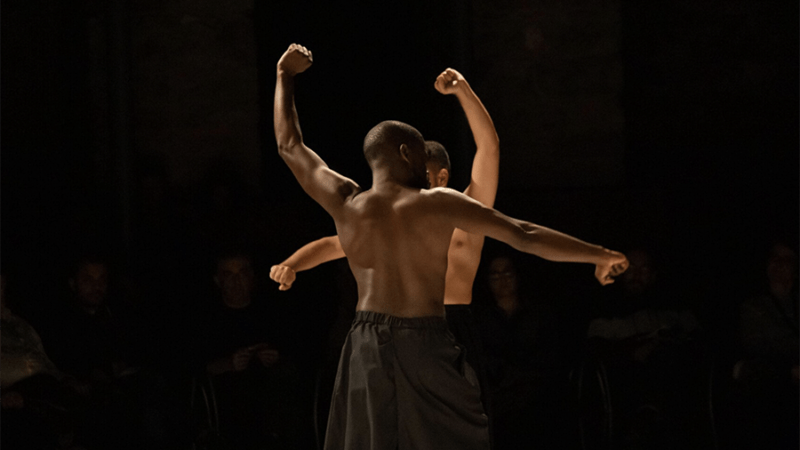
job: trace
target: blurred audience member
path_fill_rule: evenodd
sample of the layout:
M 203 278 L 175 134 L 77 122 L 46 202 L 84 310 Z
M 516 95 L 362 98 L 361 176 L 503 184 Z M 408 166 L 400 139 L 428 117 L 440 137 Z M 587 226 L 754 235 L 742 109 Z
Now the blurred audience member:
M 28 322 L 13 313 L 6 303 L 6 275 L 0 275 L 0 318 L 2 322 L 2 338 L 0 342 L 2 346 L 2 371 L 0 371 L 0 379 L 4 388 L 17 382 L 33 376 L 41 374 L 60 379 L 64 378 L 64 374 L 56 368 L 45 352 L 38 334 Z
M 567 373 L 560 370 L 551 354 L 561 350 L 562 346 L 555 342 L 561 337 L 553 334 L 547 322 L 555 319 L 550 313 L 555 310 L 546 298 L 532 297 L 527 283 L 531 277 L 521 273 L 518 260 L 502 252 L 493 255 L 490 246 L 481 269 L 483 275 L 477 285 L 479 290 L 485 285 L 488 298 L 476 297 L 475 316 L 483 344 L 489 389 L 488 395 L 494 427 L 495 447 L 499 450 L 536 446 L 573 448 L 571 439 L 576 435 L 568 427 L 575 422 L 568 417 L 570 396 Z
M 490 385 L 495 389 L 510 382 L 516 372 L 528 368 L 536 362 L 531 357 L 536 344 L 535 336 L 538 327 L 529 304 L 531 299 L 520 296 L 520 278 L 514 261 L 509 256 L 497 256 L 489 259 L 486 271 L 486 282 L 489 292 L 490 300 L 480 312 L 483 331 L 482 335 L 486 354 L 487 373 Z
M 260 295 L 256 288 L 256 272 L 251 258 L 246 252 L 223 253 L 217 260 L 216 272 L 213 278 L 217 289 L 217 300 L 201 323 L 204 346 L 201 350 L 206 372 L 211 378 L 217 395 L 220 423 L 220 435 L 236 449 L 302 449 L 313 444 L 311 408 L 303 399 L 310 399 L 312 394 L 298 391 L 300 375 L 296 367 L 284 350 L 287 345 L 281 332 L 286 318 L 274 304 Z
M 618 444 L 624 448 L 699 448 L 707 443 L 708 431 L 697 431 L 707 424 L 707 368 L 705 350 L 700 324 L 690 305 L 684 301 L 684 296 L 662 279 L 663 272 L 650 251 L 644 248 L 636 248 L 626 252 L 631 265 L 597 306 L 599 312 L 588 326 L 589 351 L 602 361 L 607 370 L 611 399 L 616 409 Z
M 740 335 L 741 359 L 734 365 L 732 375 L 742 420 L 739 429 L 745 428 L 749 431 L 738 440 L 745 443 L 743 448 L 783 449 L 797 447 L 800 430 L 800 417 L 798 413 L 800 393 L 798 388 L 800 353 L 800 326 L 798 286 L 798 255 L 796 249 L 782 242 L 777 242 L 771 246 L 765 266 L 766 285 L 762 293 L 744 301 L 740 308 Z
M 58 370 L 46 354 L 38 334 L 29 323 L 11 311 L 6 303 L 6 277 L 0 274 L 0 358 L 2 362 L 0 381 L 3 426 L 2 443 L 3 448 L 27 449 L 52 448 L 72 448 L 80 438 L 76 439 L 76 432 L 82 424 L 82 403 L 78 396 L 86 393 L 85 387 Z
M 147 350 L 141 344 L 148 330 L 142 328 L 134 313 L 120 302 L 111 301 L 109 293 L 110 277 L 109 262 L 102 256 L 88 252 L 77 259 L 68 280 L 69 291 L 66 299 L 54 305 L 51 319 L 41 331 L 44 344 L 54 363 L 62 370 L 88 386 L 91 399 L 92 434 L 100 441 L 95 445 L 110 445 L 122 448 L 145 446 L 149 448 L 162 448 L 168 445 L 167 415 L 171 408 L 164 379 L 156 370 L 145 364 Z
M 634 249 L 627 253 L 631 266 L 618 280 L 618 289 L 612 289 L 610 297 L 597 306 L 602 310 L 601 315 L 590 322 L 588 333 L 589 338 L 598 338 L 610 343 L 619 343 L 614 350 L 624 352 L 618 356 L 625 357 L 644 363 L 660 344 L 682 342 L 686 342 L 692 339 L 701 328 L 693 311 L 680 305 L 680 300 L 671 296 L 659 279 L 659 270 L 649 252 L 644 249 Z
M 109 298 L 109 266 L 105 258 L 99 255 L 88 254 L 79 258 L 72 268 L 68 281 L 69 290 L 66 298 L 56 304 L 47 329 L 42 331 L 45 344 L 52 359 L 61 369 L 81 380 L 85 381 L 110 383 L 113 379 L 137 371 L 136 356 L 141 353 L 134 345 L 131 326 L 120 317 Z

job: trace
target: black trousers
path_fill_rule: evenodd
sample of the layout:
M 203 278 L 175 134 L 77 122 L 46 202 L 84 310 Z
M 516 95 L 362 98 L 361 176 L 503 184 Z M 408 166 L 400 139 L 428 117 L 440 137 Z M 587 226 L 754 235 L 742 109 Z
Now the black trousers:
M 466 361 L 464 350 L 456 343 L 444 317 L 400 318 L 368 311 L 358 311 L 342 351 L 334 388 L 325 443 L 325 450 L 464 449 L 489 449 L 488 420 L 480 400 L 480 390 L 475 372 Z

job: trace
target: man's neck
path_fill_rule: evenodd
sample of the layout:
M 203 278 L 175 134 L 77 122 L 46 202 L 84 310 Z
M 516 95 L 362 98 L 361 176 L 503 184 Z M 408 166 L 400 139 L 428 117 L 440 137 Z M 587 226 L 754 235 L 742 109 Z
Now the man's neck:
M 382 171 L 374 171 L 373 173 L 371 190 L 382 190 L 391 187 L 400 185 L 395 177 L 388 171 Z
M 404 187 L 408 188 L 412 187 L 411 176 L 408 171 L 400 167 L 395 167 L 380 166 L 372 168 L 372 185 L 371 190 L 383 190 L 387 188 L 393 189 L 400 187 Z

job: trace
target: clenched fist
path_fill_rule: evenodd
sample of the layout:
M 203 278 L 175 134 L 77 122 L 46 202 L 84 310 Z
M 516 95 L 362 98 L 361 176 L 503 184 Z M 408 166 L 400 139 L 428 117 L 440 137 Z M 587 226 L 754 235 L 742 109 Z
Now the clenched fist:
M 305 47 L 298 44 L 291 44 L 289 47 L 281 57 L 277 65 L 278 71 L 293 76 L 303 72 L 310 67 L 313 62 L 312 52 Z
M 295 270 L 288 266 L 282 265 L 275 265 L 271 267 L 270 274 L 270 278 L 274 281 L 280 284 L 279 290 L 284 291 L 290 289 L 292 285 L 296 278 L 296 274 Z
M 461 88 L 466 87 L 466 79 L 457 70 L 450 68 L 448 68 L 440 74 L 437 78 L 434 86 L 436 90 L 443 94 L 454 94 Z
M 629 265 L 629 262 L 624 254 L 615 251 L 605 250 L 606 254 L 603 262 L 599 264 L 596 264 L 595 277 L 602 285 L 607 285 L 614 282 L 614 278 L 620 275 L 626 271 Z

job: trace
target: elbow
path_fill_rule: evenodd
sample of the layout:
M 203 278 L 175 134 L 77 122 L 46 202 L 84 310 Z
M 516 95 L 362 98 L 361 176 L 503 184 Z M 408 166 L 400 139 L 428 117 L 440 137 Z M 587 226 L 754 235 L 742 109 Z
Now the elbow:
M 277 147 L 278 153 L 282 158 L 290 153 L 290 146 L 285 142 L 279 139 L 278 139 L 277 143 Z
M 517 238 L 517 243 L 516 248 L 521 251 L 532 254 L 535 254 L 537 249 L 540 247 L 541 239 L 541 233 L 539 233 L 539 227 L 533 223 L 525 222 L 518 223 L 518 229 L 515 234 Z
M 302 134 L 298 130 L 291 126 L 291 122 L 277 116 L 274 122 L 274 129 L 278 152 L 282 156 L 283 156 L 293 153 L 298 146 L 302 146 L 303 144 Z
M 287 137 L 277 136 L 277 149 L 280 156 L 284 158 L 294 153 L 294 151 L 300 143 L 296 139 Z
M 492 132 L 487 134 L 489 135 L 486 138 L 486 145 L 493 149 L 495 149 L 499 151 L 499 136 L 496 131 L 497 130 L 492 129 Z

